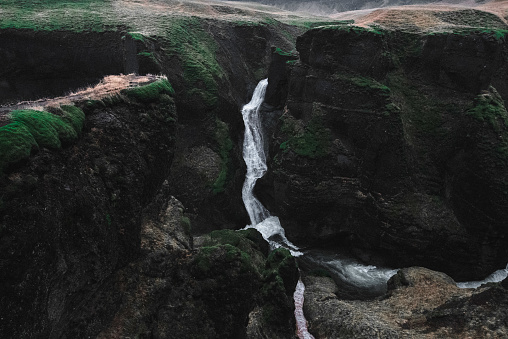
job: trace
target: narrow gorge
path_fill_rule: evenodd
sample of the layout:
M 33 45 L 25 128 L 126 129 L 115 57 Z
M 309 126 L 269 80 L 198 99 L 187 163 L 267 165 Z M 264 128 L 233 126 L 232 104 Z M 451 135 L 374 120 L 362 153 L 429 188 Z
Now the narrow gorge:
M 427 5 L 390 7 L 317 16 L 240 1 L 190 1 L 82 0 L 74 2 L 53 1 L 6 1 L 0 5 L 0 155 L 0 338 L 19 338 L 499 338 L 508 337 L 508 119 L 508 1 L 496 1 L 463 5 Z

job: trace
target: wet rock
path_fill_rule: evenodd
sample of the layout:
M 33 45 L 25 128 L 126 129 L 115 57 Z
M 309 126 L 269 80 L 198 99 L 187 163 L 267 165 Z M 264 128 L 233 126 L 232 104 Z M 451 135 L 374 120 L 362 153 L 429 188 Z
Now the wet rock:
M 475 289 L 459 289 L 451 278 L 442 273 L 423 268 L 413 267 L 401 270 L 388 282 L 390 290 L 385 297 L 369 301 L 349 301 L 337 299 L 337 287 L 330 278 L 309 276 L 304 279 L 306 285 L 304 309 L 311 333 L 320 338 L 370 338 L 374 337 L 389 338 L 431 338 L 440 337 L 453 338 L 476 337 L 505 337 L 508 330 L 506 322 L 505 306 L 508 301 L 508 293 L 496 284 Z

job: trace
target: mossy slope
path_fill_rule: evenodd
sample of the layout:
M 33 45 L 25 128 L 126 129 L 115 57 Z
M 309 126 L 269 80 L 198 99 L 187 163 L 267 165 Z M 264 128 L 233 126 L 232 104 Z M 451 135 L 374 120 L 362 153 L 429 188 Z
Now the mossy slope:
M 53 149 L 57 149 L 76 140 L 83 127 L 85 116 L 82 110 L 74 106 L 62 106 L 62 115 L 58 115 L 44 111 L 26 110 L 21 110 L 13 111 L 10 115 L 10 123 L 4 126 L 0 127 L 0 174 L 4 171 L 8 165 L 18 162 L 29 157 L 32 150 L 36 150 L 42 147 Z

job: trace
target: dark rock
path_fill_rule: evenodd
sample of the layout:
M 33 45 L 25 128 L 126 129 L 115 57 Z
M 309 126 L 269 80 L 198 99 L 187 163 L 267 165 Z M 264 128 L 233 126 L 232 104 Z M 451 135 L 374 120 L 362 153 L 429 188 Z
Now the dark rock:
M 501 283 L 501 286 L 506 289 L 508 290 L 508 279 L 505 278 Z
M 508 234 L 505 222 L 508 204 L 506 163 L 503 148 L 508 138 L 508 129 L 504 123 L 508 118 L 503 102 L 504 92 L 498 93 L 489 83 L 499 83 L 505 66 L 500 56 L 505 50 L 504 44 L 488 34 L 441 35 L 437 37 L 395 32 L 379 32 L 332 26 L 308 31 L 296 41 L 300 59 L 291 72 L 286 112 L 282 116 L 270 147 L 269 173 L 262 179 L 256 193 L 268 208 L 279 216 L 290 240 L 298 243 L 351 251 L 356 256 L 375 260 L 375 264 L 394 267 L 421 265 L 445 272 L 460 280 L 480 279 L 506 263 Z M 472 77 L 465 82 L 461 77 Z
M 294 54 L 280 50 L 280 48 L 272 47 L 272 57 L 268 71 L 268 84 L 265 96 L 265 102 L 277 109 L 283 108 L 286 102 L 289 82 L 289 76 L 292 65 L 298 60 L 298 56 Z
M 85 295 L 90 296 L 119 268 L 124 267 L 140 255 L 141 214 L 144 208 L 152 200 L 168 174 L 168 168 L 173 156 L 173 138 L 166 137 L 174 134 L 176 113 L 174 104 L 170 98 L 157 103 L 145 104 L 121 101 L 111 106 L 86 109 L 86 122 L 81 136 L 74 145 L 58 150 L 42 149 L 31 157 L 28 162 L 0 179 L 0 191 L 5 192 L 0 210 L 1 281 L 2 299 L 0 332 L 9 337 L 46 337 L 63 335 L 70 320 L 85 317 L 87 312 L 97 312 L 98 322 L 84 332 L 97 331 L 111 313 L 110 302 L 98 302 L 82 312 L 79 307 Z

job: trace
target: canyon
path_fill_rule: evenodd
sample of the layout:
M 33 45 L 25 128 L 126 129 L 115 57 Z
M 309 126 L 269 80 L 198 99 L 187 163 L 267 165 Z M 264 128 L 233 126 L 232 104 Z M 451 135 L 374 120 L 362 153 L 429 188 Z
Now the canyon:
M 320 17 L 251 3 L 211 1 L 80 1 L 73 6 L 55 0 L 39 6 L 9 1 L 0 7 L 0 148 L 0 335 L 9 338 L 295 338 L 294 292 L 300 276 L 306 286 L 303 309 L 310 333 L 317 338 L 422 338 L 507 337 L 507 281 L 484 284 L 476 289 L 457 287 L 456 281 L 481 280 L 508 263 L 508 126 L 507 1 L 497 1 L 471 6 L 448 5 L 395 7 Z M 255 223 L 242 202 L 242 187 L 248 169 L 243 159 L 244 125 L 241 108 L 249 102 L 260 79 L 268 82 L 260 114 L 267 171 L 254 187 L 254 196 L 279 220 L 287 239 L 275 250 L 256 229 L 244 227 Z M 353 259 L 368 271 L 375 266 L 394 269 L 376 288 L 354 286 L 310 257 L 327 253 Z M 294 258 L 287 243 L 296 245 L 304 255 Z

